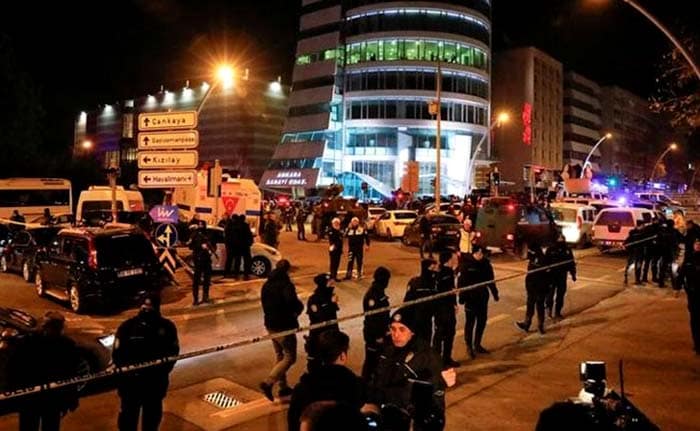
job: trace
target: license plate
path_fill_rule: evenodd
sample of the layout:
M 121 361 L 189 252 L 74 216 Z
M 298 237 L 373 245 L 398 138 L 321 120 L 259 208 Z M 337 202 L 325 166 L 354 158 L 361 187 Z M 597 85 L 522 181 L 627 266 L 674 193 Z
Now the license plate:
M 133 269 L 118 271 L 117 276 L 120 278 L 128 277 L 143 274 L 143 269 L 141 268 L 135 268 Z

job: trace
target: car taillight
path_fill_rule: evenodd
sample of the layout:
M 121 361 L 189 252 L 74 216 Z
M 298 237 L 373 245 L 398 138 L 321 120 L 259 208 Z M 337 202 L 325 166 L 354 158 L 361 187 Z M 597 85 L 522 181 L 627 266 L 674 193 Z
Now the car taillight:
M 440 228 L 438 227 L 433 227 L 432 230 L 432 232 L 440 232 Z
M 577 216 L 576 222 L 577 224 L 577 228 L 580 230 L 582 227 L 583 221 L 581 216 Z
M 507 205 L 507 209 L 510 213 L 511 212 L 515 210 L 515 205 L 511 204 Z
M 475 232 L 475 238 L 481 238 L 482 234 L 480 231 L 476 231 L 478 232 Z
M 514 239 L 514 235 L 512 234 L 507 234 L 506 236 L 506 240 L 509 241 L 513 241 Z
M 98 268 L 97 255 L 97 251 L 96 249 L 93 241 L 89 241 L 89 248 L 88 265 L 91 269 L 95 270 Z

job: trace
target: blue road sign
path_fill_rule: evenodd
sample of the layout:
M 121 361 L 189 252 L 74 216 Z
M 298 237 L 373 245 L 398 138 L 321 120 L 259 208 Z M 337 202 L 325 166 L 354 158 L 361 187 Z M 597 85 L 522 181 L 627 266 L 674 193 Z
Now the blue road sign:
M 157 205 L 152 208 L 149 212 L 149 214 L 155 223 L 172 223 L 174 224 L 178 222 L 178 207 L 170 205 Z
M 178 235 L 177 230 L 174 225 L 166 223 L 160 225 L 156 228 L 155 235 L 155 239 L 158 244 L 162 247 L 168 248 L 172 247 L 177 243 L 178 239 Z

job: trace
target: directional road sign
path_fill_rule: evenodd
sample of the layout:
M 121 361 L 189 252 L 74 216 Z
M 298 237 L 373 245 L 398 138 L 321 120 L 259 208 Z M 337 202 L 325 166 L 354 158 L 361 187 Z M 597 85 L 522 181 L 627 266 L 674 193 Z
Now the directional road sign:
M 160 132 L 145 132 L 139 133 L 137 138 L 139 150 L 179 149 L 193 149 L 198 147 L 199 143 L 199 133 L 195 130 L 190 130 L 186 131 Z
M 173 276 L 176 268 L 176 262 L 172 252 L 167 248 L 160 248 L 158 251 L 159 257 L 159 261 L 168 272 Z
M 171 170 L 167 171 L 149 170 L 141 170 L 138 174 L 138 186 L 141 188 L 169 188 L 180 187 L 195 186 L 197 181 L 196 170 Z
M 174 225 L 165 223 L 158 226 L 155 231 L 155 239 L 158 244 L 162 247 L 170 248 L 176 244 L 178 239 L 178 235 L 177 230 Z
M 181 169 L 196 168 L 198 164 L 198 151 L 142 151 L 138 153 L 138 165 L 139 169 L 164 169 L 177 168 Z
M 176 129 L 192 129 L 196 128 L 198 119 L 196 111 L 174 111 L 171 112 L 140 113 L 138 117 L 138 125 L 139 131 L 165 130 Z
M 149 214 L 155 223 L 177 223 L 179 219 L 178 215 L 179 211 L 177 206 L 169 205 L 157 205 L 152 207 Z

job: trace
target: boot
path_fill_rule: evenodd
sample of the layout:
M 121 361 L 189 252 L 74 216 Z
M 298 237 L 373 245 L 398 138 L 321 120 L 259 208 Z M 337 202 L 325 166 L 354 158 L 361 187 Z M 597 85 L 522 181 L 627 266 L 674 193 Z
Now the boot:
M 515 323 L 516 327 L 525 332 L 529 332 L 530 322 L 522 321 L 520 321 Z

